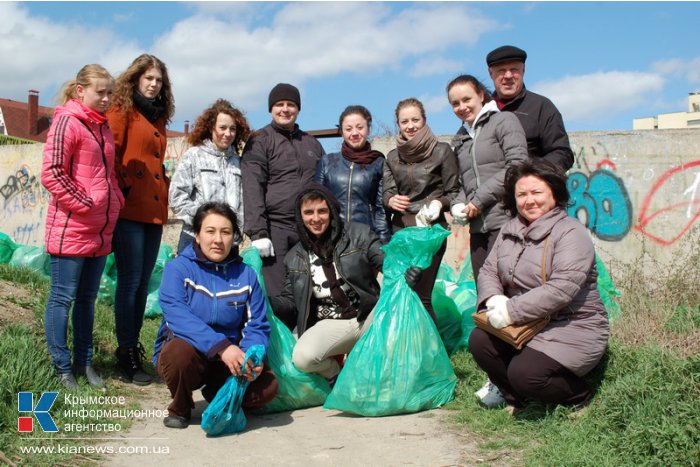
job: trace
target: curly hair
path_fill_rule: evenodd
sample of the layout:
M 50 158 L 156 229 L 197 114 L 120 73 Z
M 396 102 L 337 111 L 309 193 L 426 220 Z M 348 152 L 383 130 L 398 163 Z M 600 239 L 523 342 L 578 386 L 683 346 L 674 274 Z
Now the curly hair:
M 506 211 L 513 217 L 518 213 L 515 192 L 516 183 L 522 178 L 528 176 L 533 176 L 542 180 L 550 187 L 557 207 L 566 209 L 569 202 L 570 196 L 567 186 L 567 177 L 562 170 L 547 160 L 542 158 L 533 158 L 510 167 L 506 172 L 505 176 L 504 185 L 505 191 L 502 197 L 502 202 Z
M 187 141 L 193 146 L 201 145 L 203 141 L 212 138 L 212 131 L 216 123 L 216 119 L 220 113 L 226 114 L 232 118 L 236 126 L 236 135 L 232 145 L 239 151 L 241 151 L 251 132 L 249 124 L 242 111 L 236 108 L 227 100 L 220 98 L 209 107 L 203 111 L 196 121 L 193 129 Z
M 107 79 L 113 82 L 113 78 L 107 70 L 102 66 L 98 64 L 89 64 L 84 66 L 83 66 L 77 74 L 75 79 L 67 81 L 60 90 L 57 97 L 57 101 L 62 105 L 70 100 L 78 97 L 77 94 L 76 87 L 79 85 L 84 88 L 88 87 L 98 79 Z
M 133 92 L 138 86 L 139 79 L 148 70 L 153 67 L 157 68 L 162 74 L 162 87 L 156 99 L 161 100 L 165 108 L 165 118 L 166 124 L 170 122 L 175 112 L 175 107 L 170 78 L 165 64 L 159 59 L 153 55 L 147 54 L 142 54 L 134 60 L 128 68 L 117 78 L 112 98 L 111 108 L 118 108 L 125 114 L 129 114 L 134 105 L 133 100 Z

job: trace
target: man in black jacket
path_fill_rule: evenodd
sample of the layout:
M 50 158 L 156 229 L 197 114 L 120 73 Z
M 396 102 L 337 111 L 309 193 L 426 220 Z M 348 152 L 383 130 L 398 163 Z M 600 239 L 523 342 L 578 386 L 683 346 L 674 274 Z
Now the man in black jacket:
M 348 354 L 372 321 L 372 313 L 379 297 L 380 287 L 374 272 L 382 269 L 384 258 L 381 241 L 367 224 L 352 222 L 343 226 L 336 197 L 322 185 L 311 183 L 300 193 L 295 202 L 296 227 L 300 240 L 286 255 L 285 262 L 287 274 L 281 295 L 269 298 L 274 313 L 291 328 L 297 327 L 299 338 L 293 353 L 293 362 L 300 371 L 320 374 L 332 382 L 341 369 L 335 356 Z M 410 266 L 405 275 L 406 282 L 413 288 L 420 275 L 420 268 Z
M 550 100 L 545 97 L 527 90 L 524 85 L 523 79 L 527 55 L 525 51 L 513 46 L 506 45 L 491 51 L 486 58 L 490 76 L 494 84 L 494 98 L 500 110 L 513 112 L 519 119 L 525 131 L 528 147 L 529 157 L 542 157 L 548 160 L 565 172 L 573 166 L 574 158 L 561 114 Z
M 291 84 L 279 83 L 270 92 L 268 101 L 272 122 L 252 135 L 246 145 L 241 162 L 244 214 L 244 232 L 251 238 L 253 246 L 257 248 L 263 260 L 262 272 L 269 295 L 276 296 L 280 291 L 285 275 L 283 260 L 287 252 L 298 240 L 295 228 L 294 201 L 301 188 L 313 179 L 318 161 L 325 152 L 319 142 L 312 136 L 300 130 L 296 122 L 301 106 L 299 90 Z

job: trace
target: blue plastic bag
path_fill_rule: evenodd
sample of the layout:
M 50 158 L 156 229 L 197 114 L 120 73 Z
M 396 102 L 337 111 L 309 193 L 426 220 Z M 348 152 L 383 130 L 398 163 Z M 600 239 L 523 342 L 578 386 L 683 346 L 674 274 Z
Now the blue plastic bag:
M 416 294 L 405 282 L 404 273 L 409 266 L 428 267 L 434 255 L 450 233 L 439 225 L 431 228 L 411 227 L 405 228 L 393 235 L 390 243 L 382 247 L 386 253 L 383 272 L 384 278 L 379 300 L 374 310 L 374 320 L 369 328 L 352 349 L 332 391 L 323 406 L 327 409 L 335 409 L 367 416 L 380 416 L 414 412 L 436 408 L 450 401 L 453 397 L 457 380 L 437 328 Z
M 256 413 L 272 413 L 292 410 L 322 405 L 330 391 L 330 387 L 325 379 L 318 375 L 301 372 L 293 365 L 292 355 L 296 340 L 291 332 L 274 314 L 268 300 L 264 282 L 261 272 L 262 261 L 256 248 L 250 247 L 243 251 L 241 255 L 245 263 L 256 271 L 260 283 L 266 298 L 267 310 L 267 318 L 271 328 L 267 354 L 266 363 L 276 376 L 278 383 L 278 395 L 270 402 Z
M 201 427 L 210 436 L 235 433 L 244 430 L 247 422 L 241 406 L 245 392 L 250 382 L 244 378 L 231 375 L 220 389 L 213 400 L 202 415 Z M 261 345 L 254 345 L 249 348 L 245 355 L 245 359 L 242 366 L 242 370 L 244 374 L 249 360 L 253 361 L 252 366 L 256 367 L 261 364 L 265 355 L 265 348 Z

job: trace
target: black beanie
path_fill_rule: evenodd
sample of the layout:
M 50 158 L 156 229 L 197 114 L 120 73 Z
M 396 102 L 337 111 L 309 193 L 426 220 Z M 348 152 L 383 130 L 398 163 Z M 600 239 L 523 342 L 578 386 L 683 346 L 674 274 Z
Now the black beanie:
M 269 107 L 268 111 L 270 111 L 275 103 L 282 100 L 288 100 L 294 102 L 300 111 L 301 109 L 301 102 L 299 90 L 293 85 L 286 83 L 278 83 L 270 92 L 268 102 Z

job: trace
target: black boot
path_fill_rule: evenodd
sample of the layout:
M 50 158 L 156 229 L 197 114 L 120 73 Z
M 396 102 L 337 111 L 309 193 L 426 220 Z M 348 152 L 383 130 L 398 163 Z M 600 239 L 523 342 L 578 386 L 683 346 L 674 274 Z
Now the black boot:
M 131 383 L 142 386 L 149 385 L 152 381 L 152 377 L 143 371 L 142 361 L 145 359 L 145 351 L 140 343 L 135 347 L 124 348 L 118 347 L 115 353 L 117 360 L 117 367 L 123 372 Z

